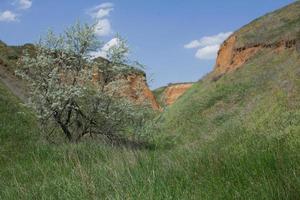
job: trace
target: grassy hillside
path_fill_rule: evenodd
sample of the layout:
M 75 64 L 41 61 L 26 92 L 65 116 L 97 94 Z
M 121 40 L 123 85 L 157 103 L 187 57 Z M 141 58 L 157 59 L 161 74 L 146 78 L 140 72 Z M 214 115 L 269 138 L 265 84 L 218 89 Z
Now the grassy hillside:
M 180 147 L 202 152 L 200 164 L 204 170 L 200 175 L 202 186 L 208 196 L 229 199 L 298 199 L 300 195 L 300 158 L 299 154 L 300 146 L 300 55 L 296 50 L 290 50 L 277 54 L 265 49 L 236 72 L 228 74 L 216 82 L 212 82 L 210 75 L 197 84 L 164 113 L 165 135 L 173 135 Z
M 174 104 L 166 109 L 160 118 L 162 133 L 155 134 L 155 140 L 157 145 L 155 149 L 129 149 L 104 145 L 96 141 L 88 141 L 77 144 L 50 144 L 39 137 L 36 120 L 33 114 L 21 105 L 17 100 L 0 82 L 0 199 L 156 199 L 254 199 L 299 199 L 300 195 L 300 67 L 300 53 L 294 48 L 275 53 L 269 48 L 261 51 L 235 72 L 226 74 L 217 81 L 212 81 L 213 74 L 210 74 L 191 88 Z
M 256 126 L 263 122 L 273 123 L 275 117 L 279 118 L 287 111 L 293 113 L 297 113 L 299 106 L 300 61 L 300 53 L 293 49 L 284 51 L 280 53 L 275 53 L 270 50 L 262 50 L 253 58 L 249 61 L 237 71 L 227 74 L 216 82 L 212 81 L 213 74 L 210 74 L 194 86 L 185 94 L 170 108 L 164 113 L 165 123 L 168 128 L 173 127 L 171 132 L 182 133 L 189 133 L 184 138 L 188 136 L 197 137 L 196 131 L 206 132 L 216 128 L 223 127 L 224 123 L 235 118 L 244 124 Z M 273 128 L 271 125 L 266 127 L 261 124 L 262 128 Z M 269 122 L 266 121 L 270 116 Z M 280 131 L 275 128 L 276 132 Z
M 268 52 L 261 52 L 260 56 L 254 59 L 238 72 L 225 76 L 215 83 L 211 83 L 209 77 L 197 84 L 164 114 L 165 136 L 158 147 L 153 150 L 133 150 L 108 146 L 95 142 L 85 142 L 75 145 L 61 145 L 50 144 L 38 138 L 37 127 L 33 115 L 20 105 L 17 100 L 1 85 L 0 112 L 1 116 L 0 181 L 0 199 L 161 199 L 297 199 L 300 195 L 300 134 L 299 86 L 299 55 L 294 52 L 286 52 L 276 57 Z
M 181 83 L 170 83 L 166 86 L 158 87 L 160 88 L 155 89 L 152 91 L 157 101 L 161 107 L 165 107 L 166 106 L 165 103 L 165 98 L 164 93 L 168 87 L 174 86 L 182 84 L 187 84 L 192 83 L 194 82 L 185 82 Z
M 249 44 L 261 44 L 259 43 L 268 44 L 278 42 L 282 40 L 289 40 L 294 39 L 300 36 L 300 1 L 296 1 L 296 2 L 276 11 L 269 13 L 263 17 L 257 19 L 237 31 L 238 36 L 239 35 L 237 43 L 237 47 L 242 47 Z
M 26 44 L 22 46 L 9 46 L 0 40 L 0 65 L 4 66 L 8 70 L 12 72 L 14 72 L 16 64 L 18 60 L 22 54 L 24 50 L 28 50 L 29 52 L 33 54 L 34 52 L 34 46 L 31 44 Z
M 165 90 L 167 87 L 168 86 L 165 86 L 158 88 L 152 91 L 157 101 L 161 107 L 164 107 L 165 105 L 163 97 L 163 94 Z
M 199 152 L 201 154 L 198 168 L 205 169 L 200 174 L 199 188 L 204 189 L 203 198 L 246 199 L 298 199 L 300 195 L 300 164 L 299 160 L 300 136 L 300 50 L 295 48 L 278 52 L 267 49 L 261 50 L 237 71 L 227 74 L 218 81 L 212 81 L 213 72 L 195 85 L 164 113 L 162 118 L 164 129 L 164 133 L 168 138 L 172 135 L 178 146 L 187 151 Z M 236 32 L 238 38 L 243 39 L 245 43 L 254 43 L 254 36 L 268 43 L 270 39 L 299 39 L 297 34 L 300 33 L 300 22 L 299 17 L 300 1 L 292 5 L 261 18 Z M 272 29 L 262 29 L 258 24 L 265 24 L 271 21 Z M 274 36 L 273 27 L 280 27 L 281 32 Z M 190 162 L 198 163 L 198 159 Z M 293 23 L 292 29 L 289 23 Z M 257 33 L 263 31 L 262 35 Z

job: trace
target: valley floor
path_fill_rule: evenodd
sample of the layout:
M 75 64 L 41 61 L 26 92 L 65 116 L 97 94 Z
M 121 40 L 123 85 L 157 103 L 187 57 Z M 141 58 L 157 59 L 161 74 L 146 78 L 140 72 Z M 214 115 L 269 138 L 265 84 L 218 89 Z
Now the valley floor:
M 239 65 L 229 71 L 222 71 L 222 74 L 211 73 L 196 83 L 158 116 L 157 129 L 144 130 L 153 133 L 153 149 L 134 149 L 113 146 L 96 141 L 83 141 L 77 144 L 53 144 L 45 140 L 45 136 L 40 131 L 35 114 L 21 103 L 25 98 L 21 83 L 15 83 L 13 77 L 3 75 L 4 70 L 0 67 L 0 200 L 10 200 L 53 199 L 57 200 L 108 199 L 115 200 L 132 199 L 141 200 L 145 199 L 162 200 L 199 200 L 233 199 L 248 200 L 300 200 L 300 40 L 299 35 L 300 25 L 300 1 L 253 21 L 235 33 L 237 45 L 227 49 L 224 57 L 232 60 L 232 55 L 260 44 L 267 48 L 258 48 Z M 276 49 L 271 44 L 275 42 L 290 41 L 294 41 L 292 45 L 284 45 Z M 163 94 L 164 87 L 155 91 L 158 97 Z M 229 46 L 226 41 L 222 46 Z M 235 56 L 238 61 L 241 56 Z
M 77 145 L 73 144 L 55 145 L 43 141 L 39 135 L 36 119 L 4 85 L 0 83 L 0 189 L 0 199 L 156 199 L 280 199 L 300 199 L 300 156 L 299 119 L 299 110 L 294 112 L 283 107 L 273 107 L 273 117 L 277 112 L 281 112 L 280 118 L 273 118 L 266 114 L 265 120 L 273 120 L 275 124 L 264 124 L 265 129 L 259 125 L 268 121 L 257 121 L 257 130 L 252 129 L 246 126 L 237 118 L 233 117 L 229 119 L 224 115 L 217 117 L 213 123 L 218 124 L 219 129 L 205 129 L 203 118 L 199 115 L 199 119 L 189 118 L 189 123 L 185 122 L 189 128 L 184 128 L 179 121 L 167 121 L 166 130 L 167 135 L 162 135 L 161 143 L 154 150 L 135 150 L 113 147 L 95 142 L 83 142 Z M 190 112 L 196 109 L 207 117 L 212 115 L 207 112 L 220 103 L 233 105 L 232 99 L 225 95 L 228 91 L 234 100 L 242 98 L 246 88 L 242 84 L 238 90 L 232 91 L 230 84 L 218 89 L 208 97 L 203 96 L 201 107 L 194 106 Z M 204 82 L 193 88 L 188 94 L 202 94 L 201 90 L 206 87 Z M 209 138 L 203 134 L 197 135 L 193 124 L 205 131 L 210 131 Z M 176 116 L 179 104 L 165 114 Z M 183 131 L 185 137 L 170 134 L 175 130 Z M 278 131 L 282 134 L 267 134 L 268 131 Z M 181 113 L 181 117 L 189 113 Z M 264 116 L 256 120 L 264 120 Z M 216 94 L 224 96 L 214 96 Z M 184 96 L 180 101 L 184 101 Z

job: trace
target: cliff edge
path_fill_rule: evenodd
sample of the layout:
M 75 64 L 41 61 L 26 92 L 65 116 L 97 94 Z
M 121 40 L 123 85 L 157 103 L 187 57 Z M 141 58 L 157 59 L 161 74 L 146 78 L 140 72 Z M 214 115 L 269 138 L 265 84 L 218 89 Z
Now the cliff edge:
M 214 72 L 217 77 L 229 72 L 233 71 L 239 68 L 260 51 L 266 49 L 273 51 L 275 55 L 287 49 L 296 48 L 299 53 L 300 49 L 300 2 L 298 1 L 274 12 L 268 14 L 260 18 L 253 21 L 234 33 L 221 45 L 216 62 Z

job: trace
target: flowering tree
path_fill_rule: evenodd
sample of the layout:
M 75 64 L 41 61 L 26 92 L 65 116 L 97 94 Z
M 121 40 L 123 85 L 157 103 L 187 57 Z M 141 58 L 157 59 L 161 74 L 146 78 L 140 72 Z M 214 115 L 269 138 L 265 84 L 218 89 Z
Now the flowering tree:
M 116 141 L 122 139 L 127 132 L 134 131 L 140 128 L 145 120 L 146 109 L 139 107 L 124 97 L 115 94 L 115 90 L 120 89 L 120 84 L 117 79 L 113 79 L 109 74 L 114 74 L 115 77 L 124 70 L 128 49 L 124 40 L 120 40 L 120 45 L 112 47 L 108 53 L 110 62 L 100 64 L 100 68 L 108 73 L 103 74 L 111 78 L 103 80 L 103 85 L 115 82 L 109 89 L 93 85 L 91 78 L 94 66 L 99 65 L 95 60 L 91 58 L 91 52 L 96 50 L 100 43 L 97 39 L 94 33 L 94 26 L 82 25 L 79 23 L 66 30 L 64 34 L 57 36 L 51 32 L 36 45 L 36 51 L 34 56 L 25 53 L 20 62 L 20 69 L 16 72 L 29 82 L 31 91 L 31 97 L 30 106 L 34 108 L 40 120 L 43 130 L 49 135 L 56 134 L 62 132 L 70 142 L 75 142 L 80 140 L 83 136 L 88 135 L 92 136 L 99 135 L 103 136 L 111 141 Z

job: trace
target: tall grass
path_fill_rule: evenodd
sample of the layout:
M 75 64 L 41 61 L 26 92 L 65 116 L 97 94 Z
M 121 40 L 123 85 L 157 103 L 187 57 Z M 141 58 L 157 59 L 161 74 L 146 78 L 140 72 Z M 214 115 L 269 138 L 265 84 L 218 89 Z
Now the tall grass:
M 52 145 L 40 139 L 34 115 L 21 105 L 17 99 L 10 94 L 4 86 L 0 84 L 0 199 L 300 199 L 300 141 L 299 74 L 299 55 L 290 51 L 274 57 L 271 52 L 261 52 L 259 56 L 237 72 L 228 75 L 215 82 L 211 82 L 210 75 L 187 92 L 174 106 L 170 107 L 162 117 L 161 122 L 165 133 L 158 138 L 156 148 L 151 150 L 135 150 L 119 147 L 114 147 L 93 141 L 89 141 L 76 144 Z

